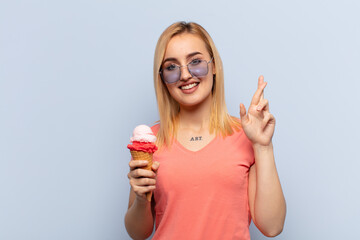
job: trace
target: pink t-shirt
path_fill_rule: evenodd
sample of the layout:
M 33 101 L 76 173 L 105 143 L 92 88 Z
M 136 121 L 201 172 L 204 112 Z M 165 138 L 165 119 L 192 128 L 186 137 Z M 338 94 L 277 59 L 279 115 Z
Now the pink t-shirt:
M 254 163 L 254 155 L 251 143 L 242 129 L 232 135 L 225 138 L 218 136 L 203 148 L 196 152 L 188 150 L 175 140 L 170 148 L 155 152 L 153 160 L 161 163 L 157 173 L 157 180 L 154 198 L 156 217 L 156 229 L 152 240 L 176 240 L 180 239 L 193 240 L 205 239 L 210 240 L 246 240 L 250 239 L 249 230 L 251 218 L 248 201 L 248 174 L 250 166 Z M 160 125 L 156 125 L 151 128 L 156 135 Z

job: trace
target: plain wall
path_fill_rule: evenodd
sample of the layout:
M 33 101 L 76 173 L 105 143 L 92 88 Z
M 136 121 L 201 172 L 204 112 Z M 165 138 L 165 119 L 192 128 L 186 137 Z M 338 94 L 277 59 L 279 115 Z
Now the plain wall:
M 213 38 L 224 63 L 226 100 L 229 111 L 233 116 L 239 116 L 239 106 L 241 102 L 248 106 L 257 86 L 257 78 L 262 73 L 268 83 L 264 96 L 270 101 L 270 109 L 277 121 L 273 140 L 277 167 L 287 203 L 287 216 L 283 233 L 274 239 L 309 240 L 355 239 L 360 214 L 359 133 L 359 104 L 360 30 L 360 1 L 322 1 L 316 0 L 276 1 L 108 1 L 0 1 L 0 239 L 7 240 L 106 240 L 129 239 L 123 222 L 128 202 L 129 184 L 127 176 L 130 155 L 126 147 L 134 127 L 139 124 L 152 125 L 158 118 L 152 75 L 153 54 L 157 40 L 163 30 L 173 22 L 181 20 L 197 22 L 204 26 Z M 252 239 L 267 239 L 252 225 L 250 229 Z

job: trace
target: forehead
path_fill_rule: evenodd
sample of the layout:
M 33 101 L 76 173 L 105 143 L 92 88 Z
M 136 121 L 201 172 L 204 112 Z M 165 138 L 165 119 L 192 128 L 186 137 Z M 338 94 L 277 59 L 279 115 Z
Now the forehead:
M 205 44 L 203 40 L 198 36 L 193 34 L 187 33 L 182 33 L 184 34 L 177 35 L 172 38 L 167 45 L 164 58 L 173 58 L 182 59 L 186 57 L 189 53 L 198 52 L 199 52 L 205 55 L 205 56 L 209 55 Z

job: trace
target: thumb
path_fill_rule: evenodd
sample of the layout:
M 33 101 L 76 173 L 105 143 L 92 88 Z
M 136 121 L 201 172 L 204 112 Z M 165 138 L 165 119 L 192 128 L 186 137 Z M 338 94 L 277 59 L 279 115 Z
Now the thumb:
M 242 123 L 247 120 L 248 116 L 246 114 L 246 109 L 244 105 L 244 104 L 241 103 L 240 106 L 240 118 Z
M 160 165 L 161 164 L 157 161 L 156 161 L 152 164 L 152 168 L 155 173 L 156 173 Z

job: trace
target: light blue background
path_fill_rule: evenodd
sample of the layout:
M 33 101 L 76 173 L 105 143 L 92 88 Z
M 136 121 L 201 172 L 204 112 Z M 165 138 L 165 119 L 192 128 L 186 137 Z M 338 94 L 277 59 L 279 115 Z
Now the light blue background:
M 270 102 L 270 111 L 275 115 L 277 122 L 274 139 L 276 163 L 287 202 L 287 215 L 284 232 L 274 239 L 302 240 L 307 239 L 356 239 L 360 215 L 359 136 L 359 102 L 360 32 L 359 1 L 322 1 L 318 0 L 274 1 L 154 1 L 9 1 L 0 2 L 0 240 L 106 240 L 129 239 L 123 221 L 128 202 L 129 183 L 127 178 L 129 153 L 126 147 L 133 128 L 139 124 L 152 125 L 158 118 L 152 75 L 153 54 L 156 42 L 162 31 L 173 22 L 181 20 L 198 22 L 205 27 L 214 39 L 224 63 L 227 106 L 231 114 L 238 116 L 240 101 L 248 106 L 257 85 L 257 77 L 262 73 L 268 83 L 265 93 Z M 252 239 L 266 239 L 252 224 L 251 229 Z

